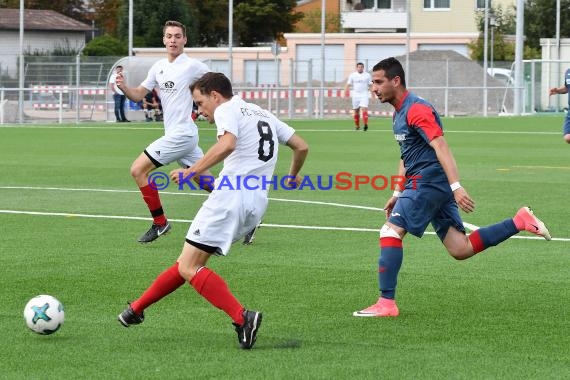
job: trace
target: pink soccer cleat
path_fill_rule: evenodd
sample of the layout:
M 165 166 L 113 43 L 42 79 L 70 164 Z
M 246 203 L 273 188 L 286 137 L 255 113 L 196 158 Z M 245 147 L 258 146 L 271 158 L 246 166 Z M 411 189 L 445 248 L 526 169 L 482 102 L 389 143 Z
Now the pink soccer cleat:
M 543 237 L 547 240 L 551 240 L 551 236 L 547 228 L 543 222 L 535 216 L 532 210 L 528 207 L 523 207 L 516 212 L 518 213 L 514 216 L 513 220 L 517 228 L 521 231 L 525 230 L 529 232 Z
M 399 315 L 399 310 L 394 300 L 385 298 L 379 298 L 378 302 L 367 308 L 353 313 L 353 316 L 358 317 L 395 317 Z

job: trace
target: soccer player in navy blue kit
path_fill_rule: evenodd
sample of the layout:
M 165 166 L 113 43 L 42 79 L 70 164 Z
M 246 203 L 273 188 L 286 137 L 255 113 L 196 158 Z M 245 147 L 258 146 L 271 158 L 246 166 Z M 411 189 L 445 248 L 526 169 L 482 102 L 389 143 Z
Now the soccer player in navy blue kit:
M 549 95 L 562 94 L 568 94 L 570 89 L 570 69 L 566 69 L 564 77 L 564 83 L 561 87 L 553 88 L 549 89 Z M 565 118 L 563 126 L 563 137 L 566 142 L 570 144 L 570 93 L 569 95 L 568 102 L 569 106 L 569 110 Z
M 550 234 L 543 222 L 538 219 L 528 207 L 522 207 L 514 217 L 479 229 L 466 236 L 459 212 L 459 207 L 466 213 L 473 212 L 476 204 L 461 185 L 458 170 L 453 156 L 443 135 L 442 123 L 438 114 L 431 104 L 406 89 L 405 74 L 399 61 L 392 57 L 383 60 L 374 66 L 372 76 L 372 91 L 382 103 L 390 103 L 395 109 L 393 117 L 393 129 L 395 138 L 400 146 L 401 157 L 398 174 L 410 177 L 401 191 L 395 191 L 384 207 L 387 219 L 380 231 L 379 286 L 380 296 L 377 302 L 370 307 L 353 313 L 356 317 L 396 317 L 400 313 L 395 301 L 396 284 L 403 257 L 403 239 L 408 232 L 420 238 L 430 222 L 451 256 L 458 260 L 467 259 L 487 248 L 497 245 L 520 231 L 527 231 L 550 240 Z

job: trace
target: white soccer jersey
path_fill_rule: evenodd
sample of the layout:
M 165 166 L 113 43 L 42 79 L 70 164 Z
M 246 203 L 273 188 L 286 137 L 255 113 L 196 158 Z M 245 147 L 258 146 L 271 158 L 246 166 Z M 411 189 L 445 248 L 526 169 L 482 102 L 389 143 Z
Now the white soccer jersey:
M 214 118 L 217 128 L 217 136 L 222 136 L 226 131 L 231 133 L 237 137 L 237 144 L 235 149 L 224 161 L 223 168 L 218 178 L 234 178 L 239 175 L 242 179 L 247 176 L 256 176 L 260 178 L 270 179 L 273 175 L 277 159 L 279 144 L 285 144 L 295 133 L 294 129 L 278 119 L 271 113 L 252 103 L 247 103 L 238 96 L 234 96 L 231 100 L 219 106 L 214 113 Z M 252 186 L 257 182 L 251 181 Z
M 189 86 L 206 73 L 210 71 L 207 65 L 198 60 L 191 58 L 184 54 L 180 54 L 173 62 L 169 62 L 166 58 L 160 60 L 153 65 L 149 71 L 147 77 L 141 85 L 150 91 L 155 87 L 159 87 L 159 95 L 163 109 L 164 119 L 165 135 L 177 135 L 194 136 L 198 134 L 197 128 L 191 117 L 192 109 L 192 98 Z
M 114 72 L 111 76 L 109 82 L 112 85 L 115 92 L 120 95 L 124 95 L 124 93 L 117 87 L 116 83 L 117 73 Z
M 356 72 L 351 73 L 347 81 L 347 84 L 352 85 L 354 93 L 361 94 L 368 93 L 369 86 L 372 81 L 371 75 L 365 71 L 360 73 Z

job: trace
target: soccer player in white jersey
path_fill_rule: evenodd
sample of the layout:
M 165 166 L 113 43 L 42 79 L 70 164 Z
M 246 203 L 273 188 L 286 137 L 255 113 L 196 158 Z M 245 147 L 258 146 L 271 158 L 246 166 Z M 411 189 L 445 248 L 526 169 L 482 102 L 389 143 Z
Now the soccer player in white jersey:
M 362 111 L 362 118 L 364 126 L 363 128 L 364 132 L 368 130 L 368 108 L 370 95 L 370 91 L 369 91 L 372 80 L 370 74 L 364 71 L 364 64 L 360 62 L 356 64 L 356 71 L 349 75 L 345 88 L 345 96 L 350 97 L 350 86 L 352 86 L 352 104 L 353 116 L 356 130 L 360 130 L 360 114 Z
M 233 242 L 238 240 L 259 223 L 267 207 L 269 188 L 276 183 L 273 174 L 279 150 L 279 144 L 285 144 L 294 151 L 285 186 L 293 186 L 301 180 L 299 174 L 308 153 L 308 145 L 291 127 L 277 119 L 274 115 L 254 104 L 247 103 L 238 96 L 234 96 L 230 80 L 221 73 L 209 72 L 191 86 L 193 97 L 201 113 L 211 124 L 215 121 L 217 129 L 217 141 L 200 160 L 184 171 L 175 170 L 170 173 L 175 182 L 182 184 L 194 173 L 203 173 L 223 160 L 223 167 L 213 186 L 213 190 L 196 215 L 188 231 L 182 252 L 175 264 L 159 275 L 147 290 L 124 311 L 118 317 L 120 323 L 126 327 L 143 322 L 145 309 L 188 282 L 196 291 L 213 305 L 226 313 L 233 321 L 241 348 L 250 349 L 254 345 L 262 317 L 260 312 L 245 309 L 231 292 L 223 279 L 205 265 L 212 255 L 227 255 Z
M 117 85 L 130 100 L 137 102 L 141 101 L 147 93 L 157 86 L 163 109 L 165 134 L 161 137 L 147 146 L 143 153 L 133 161 L 130 172 L 138 186 L 153 218 L 153 223 L 149 230 L 137 240 L 142 243 L 148 243 L 167 233 L 171 227 L 165 215 L 156 185 L 149 182 L 149 175 L 154 169 L 177 161 L 182 167 L 189 167 L 202 157 L 203 153 L 198 144 L 199 139 L 197 127 L 192 118 L 192 99 L 189 86 L 210 69 L 205 64 L 184 54 L 184 47 L 187 41 L 185 26 L 178 21 L 167 21 L 163 28 L 163 42 L 166 48 L 167 57 L 158 61 L 151 67 L 145 80 L 137 87 L 127 87 L 124 75 L 118 75 L 116 81 Z

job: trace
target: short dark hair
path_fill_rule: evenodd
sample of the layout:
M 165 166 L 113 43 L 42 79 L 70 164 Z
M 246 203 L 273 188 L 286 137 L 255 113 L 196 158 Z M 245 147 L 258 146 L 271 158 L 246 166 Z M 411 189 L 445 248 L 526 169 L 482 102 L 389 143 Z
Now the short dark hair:
M 114 68 L 116 69 L 121 68 L 122 70 L 123 66 L 122 65 L 118 65 Z
M 176 21 L 169 20 L 165 22 L 163 29 L 163 35 L 165 32 L 167 27 L 172 27 L 172 26 L 181 28 L 183 32 L 183 36 L 186 37 L 186 29 L 185 25 L 177 21 Z
M 364 66 L 364 63 L 360 62 L 359 61 L 356 65 L 356 66 L 360 66 L 360 65 Z
M 373 71 L 377 71 L 384 70 L 385 74 L 388 79 L 392 79 L 396 77 L 396 76 L 400 77 L 401 84 L 406 87 L 405 73 L 403 68 L 401 64 L 397 59 L 393 57 L 389 57 L 379 62 L 373 67 Z
M 232 86 L 230 81 L 223 73 L 213 72 L 208 72 L 190 86 L 191 93 L 196 89 L 200 91 L 203 95 L 210 95 L 212 91 L 215 91 L 222 95 L 223 97 L 228 99 L 233 97 L 233 91 Z

